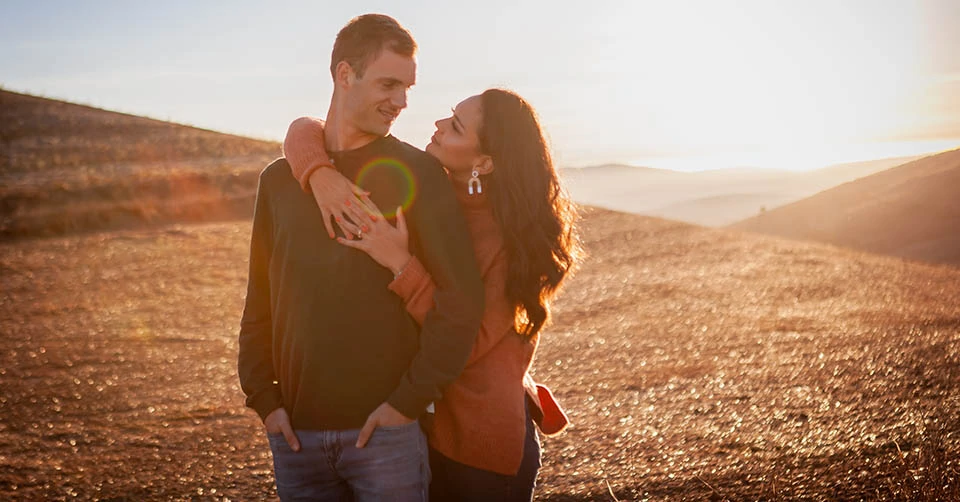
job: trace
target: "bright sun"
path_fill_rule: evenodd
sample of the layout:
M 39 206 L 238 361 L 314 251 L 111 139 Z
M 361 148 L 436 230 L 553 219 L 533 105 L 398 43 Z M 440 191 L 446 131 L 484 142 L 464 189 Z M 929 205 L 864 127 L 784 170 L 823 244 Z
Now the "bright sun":
M 886 2 L 882 7 L 853 10 L 848 2 L 799 2 L 788 5 L 784 2 L 695 3 L 661 2 L 653 13 L 647 3 L 629 36 L 607 47 L 620 52 L 615 59 L 629 63 L 637 88 L 628 104 L 657 124 L 654 132 L 675 150 L 695 154 L 708 152 L 789 151 L 810 159 L 824 158 L 852 144 L 882 141 L 902 133 L 911 124 L 927 81 L 924 77 L 918 7 L 912 2 Z

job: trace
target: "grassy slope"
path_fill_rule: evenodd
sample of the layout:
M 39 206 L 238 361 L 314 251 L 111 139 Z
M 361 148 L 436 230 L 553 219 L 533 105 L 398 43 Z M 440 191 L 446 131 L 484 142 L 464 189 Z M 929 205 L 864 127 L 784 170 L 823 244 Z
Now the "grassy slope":
M 609 500 L 606 482 L 621 500 L 772 500 L 934 499 L 960 496 L 960 422 L 960 272 L 816 244 L 807 244 L 592 209 L 582 222 L 589 257 L 555 305 L 555 321 L 542 338 L 535 375 L 552 387 L 571 415 L 573 427 L 560 436 L 546 439 L 539 500 Z M 235 370 L 236 336 L 245 285 L 249 222 L 232 222 L 92 234 L 0 244 L 0 269 L 5 277 L 0 312 L 0 450 L 0 498 L 30 500 L 70 496 L 154 500 L 227 497 L 238 501 L 272 494 L 270 454 L 255 415 L 243 407 Z
M 250 215 L 258 171 L 280 154 L 280 146 L 276 144 L 58 101 L 0 90 L 0 236 L 8 238 L 41 235 L 55 235 L 79 231 L 138 226 L 147 223 L 178 221 L 198 221 Z
M 732 228 L 770 234 L 794 239 L 819 241 L 872 252 L 931 262 L 960 265 L 960 150 L 953 150 L 921 159 L 830 189 L 808 198 L 734 224 Z

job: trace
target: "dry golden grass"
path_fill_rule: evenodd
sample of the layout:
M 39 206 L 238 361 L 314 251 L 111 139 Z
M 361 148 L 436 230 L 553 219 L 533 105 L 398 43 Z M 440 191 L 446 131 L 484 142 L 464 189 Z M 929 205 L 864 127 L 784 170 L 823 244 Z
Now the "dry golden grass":
M 536 365 L 536 376 L 554 388 L 575 422 L 565 434 L 546 439 L 539 500 L 960 500 L 960 271 L 806 243 L 791 242 L 599 210 L 588 210 L 582 226 L 590 256 L 555 306 L 555 321 L 545 334 Z M 275 145 L 0 91 L 0 228 L 0 410 L 0 499 L 247 500 L 274 497 L 269 450 L 255 414 L 244 409 L 236 375 L 236 339 L 246 280 L 249 221 L 158 226 L 162 222 L 207 220 L 249 215 L 257 172 L 280 150 Z M 19 238 L 125 227 L 134 229 L 37 239 Z
M 561 436 L 546 439 L 538 500 L 614 500 L 607 488 L 621 500 L 816 500 L 947 499 L 960 493 L 960 389 L 960 271 L 857 253 L 822 245 L 797 243 L 591 209 L 583 222 L 589 258 L 557 303 L 555 323 L 546 332 L 536 365 L 536 376 L 554 388 L 571 415 L 573 426 Z M 19 500 L 72 498 L 116 500 L 255 499 L 273 496 L 270 453 L 256 416 L 243 408 L 235 367 L 237 329 L 245 285 L 249 222 L 170 227 L 12 242 L 0 245 L 0 272 L 4 276 L 0 314 L 0 498 Z
M 271 160 L 280 155 L 280 144 L 235 136 L 53 100 L 0 90 L 0 239 L 60 235 L 83 231 L 141 227 L 148 224 L 249 217 L 258 173 Z
M 16 93 L 0 89 L 0 144 L 3 148 L 0 158 L 0 180 L 21 182 L 25 179 L 57 181 L 64 177 L 118 175 L 128 173 L 122 166 L 174 163 L 197 160 L 268 155 L 276 156 L 280 150 L 277 143 L 247 138 L 45 98 Z
M 916 260 L 960 266 L 960 149 L 930 156 L 847 183 L 732 225 L 733 228 L 803 240 L 823 242 L 866 251 Z

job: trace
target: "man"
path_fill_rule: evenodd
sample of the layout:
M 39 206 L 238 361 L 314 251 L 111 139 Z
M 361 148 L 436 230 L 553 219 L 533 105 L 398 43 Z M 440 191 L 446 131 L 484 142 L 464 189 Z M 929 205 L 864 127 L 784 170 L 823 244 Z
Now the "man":
M 465 222 L 445 174 L 433 158 L 387 134 L 393 122 L 406 104 L 407 91 L 416 81 L 415 43 L 409 33 L 389 16 L 365 15 L 352 20 L 338 34 L 331 60 L 334 91 L 327 117 L 326 143 L 337 169 L 368 192 L 373 202 L 380 208 L 404 207 L 413 253 L 423 260 L 438 286 L 434 308 L 420 328 L 407 313 L 401 300 L 386 288 L 395 275 L 359 251 L 337 243 L 326 230 L 321 210 L 293 177 L 284 158 L 271 163 L 260 176 L 251 243 L 250 274 L 239 339 L 239 374 L 247 405 L 255 409 L 263 421 L 270 441 L 279 496 L 283 499 L 425 500 L 429 482 L 426 442 L 416 420 L 429 403 L 440 398 L 440 389 L 457 378 L 471 351 L 483 311 L 483 291 Z M 352 238 L 362 238 L 363 221 L 341 222 L 341 228 L 357 228 Z

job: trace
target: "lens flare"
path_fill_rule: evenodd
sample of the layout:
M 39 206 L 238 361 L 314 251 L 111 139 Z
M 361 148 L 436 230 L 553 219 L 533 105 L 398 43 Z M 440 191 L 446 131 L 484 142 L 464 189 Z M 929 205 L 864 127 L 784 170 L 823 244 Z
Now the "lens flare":
M 355 180 L 355 184 L 378 195 L 380 199 L 397 200 L 391 207 L 379 207 L 385 218 L 395 218 L 397 206 L 401 206 L 404 211 L 408 210 L 416 198 L 417 191 L 416 180 L 408 166 L 398 159 L 386 157 L 372 159 L 359 170 Z

